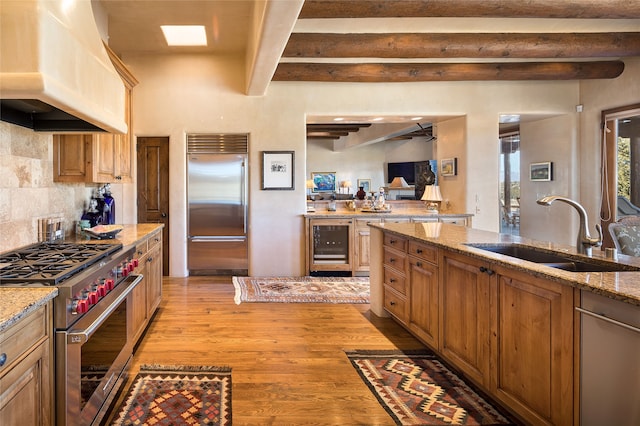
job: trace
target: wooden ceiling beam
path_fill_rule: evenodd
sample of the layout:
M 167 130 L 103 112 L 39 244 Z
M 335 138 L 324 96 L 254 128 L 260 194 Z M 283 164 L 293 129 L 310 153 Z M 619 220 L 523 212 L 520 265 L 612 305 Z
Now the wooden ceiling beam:
M 513 0 L 509 1 L 501 0 L 428 0 L 418 1 L 396 0 L 306 0 L 298 19 L 337 18 L 376 18 L 399 17 L 489 17 L 512 18 L 553 18 L 576 19 L 640 19 L 640 2 L 624 0 L 610 0 L 606 1 L 590 0 L 541 0 L 531 1 Z
M 272 81 L 314 81 L 337 82 L 408 82 L 431 81 L 468 81 L 507 80 L 565 80 L 588 79 L 609 79 L 618 77 L 624 71 L 624 63 L 620 61 L 596 61 L 592 62 L 539 62 L 479 63 L 412 63 L 408 64 L 386 63 L 347 64 L 325 63 L 279 63 Z
M 547 33 L 543 34 L 525 33 L 405 33 L 381 34 L 295 33 L 291 34 L 282 57 L 332 58 L 365 57 L 390 58 L 568 58 L 640 56 L 640 32 L 606 33 Z

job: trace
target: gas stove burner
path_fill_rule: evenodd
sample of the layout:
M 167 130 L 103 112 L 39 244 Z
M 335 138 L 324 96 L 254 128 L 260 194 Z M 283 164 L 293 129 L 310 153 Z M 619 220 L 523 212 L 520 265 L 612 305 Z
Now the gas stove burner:
M 47 285 L 57 285 L 64 280 L 122 248 L 122 244 L 85 244 L 63 243 L 39 243 L 0 255 L 0 285 L 7 285 L 22 282 L 41 282 Z

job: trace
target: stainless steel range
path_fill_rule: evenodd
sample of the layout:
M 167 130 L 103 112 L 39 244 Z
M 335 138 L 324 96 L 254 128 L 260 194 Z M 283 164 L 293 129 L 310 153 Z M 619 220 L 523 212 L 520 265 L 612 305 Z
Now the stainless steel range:
M 132 353 L 133 343 L 129 337 L 130 332 L 127 325 L 127 311 L 131 310 L 130 292 L 144 277 L 133 274 L 139 262 L 134 256 L 134 247 L 125 251 L 120 243 L 77 244 L 73 243 L 38 243 L 0 255 L 0 286 L 57 286 L 59 295 L 54 301 L 56 425 L 86 425 L 99 421 L 117 389 L 117 384 L 124 379 Z

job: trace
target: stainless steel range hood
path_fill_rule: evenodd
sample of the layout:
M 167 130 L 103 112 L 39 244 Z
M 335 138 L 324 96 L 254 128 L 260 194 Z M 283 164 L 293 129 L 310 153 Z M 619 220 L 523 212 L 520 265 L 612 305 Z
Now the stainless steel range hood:
M 64 132 L 80 131 L 89 132 L 104 131 L 116 133 L 126 133 L 127 127 L 125 120 L 125 86 L 112 64 L 104 47 L 96 25 L 90 0 L 2 0 L 0 7 L 0 119 L 39 131 Z

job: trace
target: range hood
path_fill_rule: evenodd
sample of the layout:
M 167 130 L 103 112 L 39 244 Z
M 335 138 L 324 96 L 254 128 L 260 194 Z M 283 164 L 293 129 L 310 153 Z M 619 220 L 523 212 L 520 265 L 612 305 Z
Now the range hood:
M 9 122 L 38 131 L 59 132 L 96 132 L 127 133 L 125 118 L 125 88 L 106 51 L 96 25 L 90 0 L 2 0 L 0 8 L 0 119 Z

